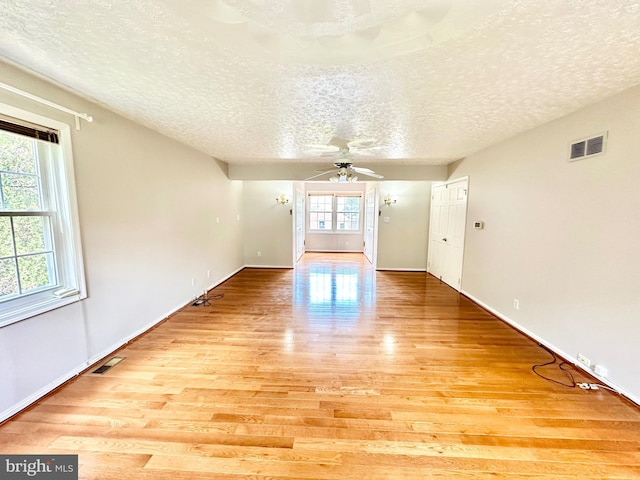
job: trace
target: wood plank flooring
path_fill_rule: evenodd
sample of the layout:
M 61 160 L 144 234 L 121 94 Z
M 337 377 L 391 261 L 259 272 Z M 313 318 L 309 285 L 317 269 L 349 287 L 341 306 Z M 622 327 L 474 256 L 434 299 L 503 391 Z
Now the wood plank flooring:
M 361 254 L 307 254 L 295 270 L 246 269 L 210 293 L 225 295 L 208 306 L 188 307 L 119 352 L 126 359 L 103 375 L 87 373 L 0 427 L 0 453 L 79 454 L 81 480 L 135 479 L 368 479 L 585 479 L 640 478 L 640 410 L 611 392 L 564 388 L 533 375 L 531 365 L 548 361 L 548 352 L 425 273 L 374 272 Z M 559 380 L 566 380 L 555 365 L 540 370 Z M 578 381 L 587 379 L 571 367 Z

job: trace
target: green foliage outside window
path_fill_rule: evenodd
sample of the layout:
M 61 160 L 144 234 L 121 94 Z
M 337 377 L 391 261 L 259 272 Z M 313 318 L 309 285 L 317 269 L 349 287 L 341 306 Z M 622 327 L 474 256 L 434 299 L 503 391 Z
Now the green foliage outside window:
M 25 293 L 29 291 L 55 284 L 55 274 L 49 218 L 45 216 L 3 215 L 0 219 L 0 299 Z M 0 211 L 7 214 L 42 210 L 41 181 L 39 172 L 36 140 L 5 132 L 0 132 Z

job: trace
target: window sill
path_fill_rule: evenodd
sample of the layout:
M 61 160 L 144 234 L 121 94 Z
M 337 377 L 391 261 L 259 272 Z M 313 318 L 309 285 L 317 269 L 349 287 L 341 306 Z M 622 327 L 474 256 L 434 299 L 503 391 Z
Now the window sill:
M 33 298 L 28 302 L 24 302 L 20 305 L 16 305 L 16 301 L 9 301 L 4 304 L 0 304 L 0 329 L 7 326 L 50 311 L 76 302 L 87 297 L 79 293 L 62 298 L 55 297 L 52 291 L 49 291 L 44 294 L 39 294 Z
M 316 230 L 308 230 L 309 235 L 310 234 L 321 234 L 325 235 L 330 234 L 347 235 L 349 234 L 354 235 L 358 235 L 363 234 L 363 230 L 355 231 L 338 231 Z

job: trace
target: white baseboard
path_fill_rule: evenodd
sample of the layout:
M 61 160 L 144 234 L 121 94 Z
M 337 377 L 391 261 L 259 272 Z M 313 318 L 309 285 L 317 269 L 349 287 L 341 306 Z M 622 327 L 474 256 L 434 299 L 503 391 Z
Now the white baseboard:
M 37 401 L 41 398 L 54 390 L 64 383 L 78 375 L 78 374 L 85 369 L 83 368 L 76 369 L 60 377 L 39 390 L 35 392 L 28 397 L 4 411 L 0 413 L 0 424 L 14 415 L 25 409 Z
M 206 290 L 210 290 L 220 285 L 239 273 L 239 272 L 243 270 L 247 266 L 242 266 L 237 269 L 228 275 L 210 285 Z
M 194 302 L 192 297 L 187 302 L 173 309 L 164 315 L 142 327 L 115 344 L 105 349 L 101 352 L 95 355 L 62 376 L 32 394 L 23 400 L 0 413 L 0 423 L 4 421 L 23 410 L 65 383 L 71 379 L 77 376 L 92 365 L 96 364 L 136 338 L 152 329 L 166 319 L 183 308 Z M 212 289 L 221 284 L 241 271 L 245 267 L 243 266 L 210 286 L 208 290 Z
M 306 250 L 305 253 L 358 253 L 364 253 L 362 249 L 358 250 L 353 250 L 341 249 L 337 250 L 333 249 L 312 249 L 310 250 Z
M 603 384 L 608 386 L 634 403 L 640 406 L 640 398 L 613 383 L 609 380 L 598 375 L 595 372 L 584 366 L 573 356 L 568 354 L 511 319 L 507 316 L 496 310 L 462 289 L 460 292 L 479 306 L 488 311 L 520 332 L 546 347 L 557 355 L 570 362 L 596 379 Z
M 377 267 L 376 270 L 379 271 L 388 271 L 409 272 L 421 272 L 426 273 L 426 269 L 422 268 L 407 268 L 387 267 Z
M 272 269 L 290 269 L 295 268 L 291 265 L 245 265 L 244 269 L 245 268 L 253 268 Z

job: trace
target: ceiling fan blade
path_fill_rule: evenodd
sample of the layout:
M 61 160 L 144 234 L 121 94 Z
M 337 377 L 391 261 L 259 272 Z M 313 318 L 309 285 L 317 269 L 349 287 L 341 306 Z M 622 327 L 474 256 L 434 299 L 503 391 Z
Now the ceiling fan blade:
M 350 149 L 350 153 L 365 154 L 372 154 L 377 155 L 380 153 L 377 153 L 383 151 L 384 147 L 380 146 L 372 146 L 370 147 L 353 147 Z
M 339 171 L 337 170 L 328 170 L 330 171 L 325 171 L 312 176 L 305 179 L 305 181 L 308 181 L 313 179 L 330 173 L 335 173 Z
M 351 169 L 357 173 L 360 174 L 372 177 L 381 179 L 384 178 L 383 176 L 378 174 L 367 168 L 357 167 L 352 166 Z
M 362 138 L 364 139 L 353 140 L 347 143 L 347 147 L 351 150 L 366 149 L 373 147 L 378 140 L 371 138 Z
M 332 145 L 308 144 L 310 145 L 306 145 L 306 146 L 310 151 L 315 152 L 335 152 L 339 151 L 339 147 Z
M 336 136 L 335 136 L 330 140 L 329 144 L 335 146 L 339 149 L 348 148 L 348 141 L 340 137 Z

